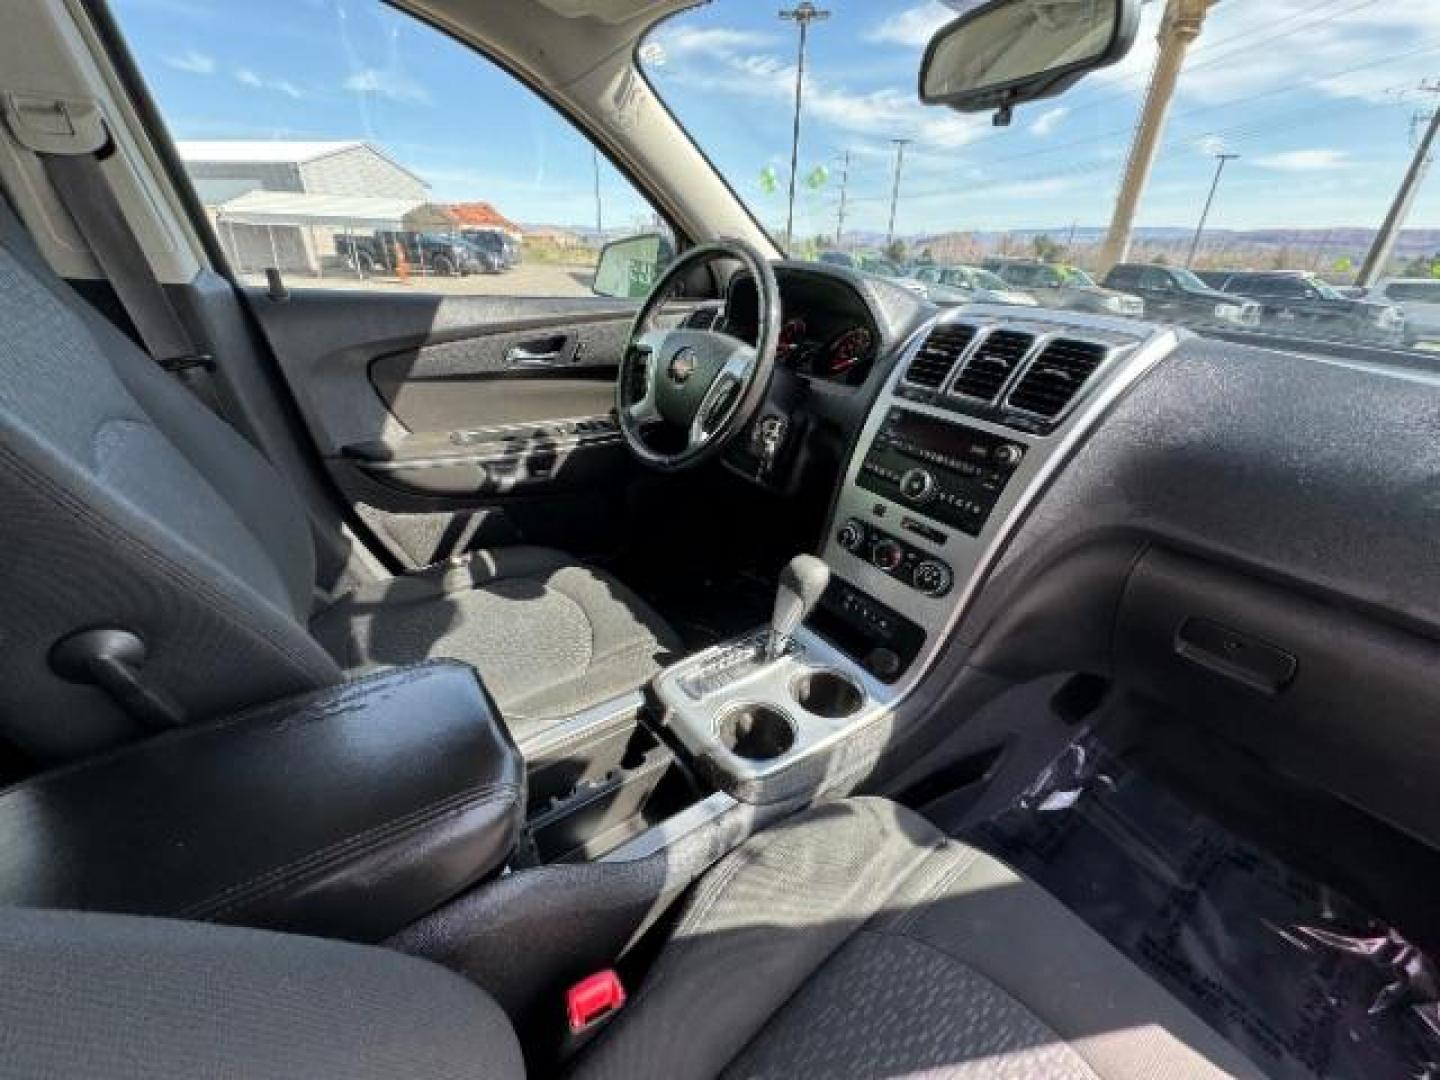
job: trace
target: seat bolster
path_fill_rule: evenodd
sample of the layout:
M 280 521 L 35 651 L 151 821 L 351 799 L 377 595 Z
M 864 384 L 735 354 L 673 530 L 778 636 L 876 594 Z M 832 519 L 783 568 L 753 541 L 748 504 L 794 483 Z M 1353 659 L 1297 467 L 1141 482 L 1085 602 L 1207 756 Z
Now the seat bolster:
M 516 1037 L 500 1008 L 478 988 L 437 966 L 384 950 L 313 938 L 165 920 L 101 914 L 8 909 L 0 920 L 0 967 L 5 973 L 6 991 L 0 999 L 0 1075 L 8 1077 L 105 1077 L 114 1080 L 173 1080 L 219 1076 L 266 1080 L 302 1077 L 341 1077 L 356 1080 L 522 1080 L 525 1071 Z
M 860 1077 L 922 1075 L 970 1080 L 1000 1075 L 1159 1080 L 1262 1075 L 1248 1060 L 1055 899 L 987 854 L 945 837 L 919 816 L 881 799 L 855 799 L 819 807 L 759 835 L 714 867 L 691 897 L 676 930 L 632 1003 L 577 1063 L 576 1077 Z
M 631 1004 L 581 1061 L 577 1075 L 585 1077 L 715 1077 L 823 963 L 887 903 L 888 898 L 942 846 L 945 838 L 926 821 L 884 800 L 856 799 L 826 805 L 765 831 L 712 868 L 688 901 L 672 938 Z

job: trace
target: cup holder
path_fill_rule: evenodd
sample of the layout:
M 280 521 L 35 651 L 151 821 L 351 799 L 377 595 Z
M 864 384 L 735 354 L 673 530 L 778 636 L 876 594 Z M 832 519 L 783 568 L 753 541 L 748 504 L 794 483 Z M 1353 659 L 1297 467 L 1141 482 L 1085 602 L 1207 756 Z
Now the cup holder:
M 722 715 L 717 726 L 717 735 L 724 746 L 739 757 L 754 761 L 767 761 L 781 756 L 794 746 L 796 735 L 793 723 L 785 713 L 770 706 L 752 703 L 735 706 Z
M 858 685 L 848 678 L 834 671 L 826 669 L 815 669 L 800 675 L 792 685 L 792 694 L 799 705 L 809 713 L 827 719 L 842 719 L 852 715 L 860 709 L 865 699 L 864 693 Z

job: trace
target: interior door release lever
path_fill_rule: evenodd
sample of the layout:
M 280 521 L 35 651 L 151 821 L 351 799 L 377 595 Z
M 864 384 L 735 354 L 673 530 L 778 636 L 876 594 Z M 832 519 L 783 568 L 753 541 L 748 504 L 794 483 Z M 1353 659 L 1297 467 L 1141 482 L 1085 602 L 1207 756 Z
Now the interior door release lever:
M 525 342 L 510 346 L 505 353 L 505 360 L 509 366 L 551 366 L 566 363 L 566 346 L 567 342 L 565 338 L 552 338 L 539 341 Z

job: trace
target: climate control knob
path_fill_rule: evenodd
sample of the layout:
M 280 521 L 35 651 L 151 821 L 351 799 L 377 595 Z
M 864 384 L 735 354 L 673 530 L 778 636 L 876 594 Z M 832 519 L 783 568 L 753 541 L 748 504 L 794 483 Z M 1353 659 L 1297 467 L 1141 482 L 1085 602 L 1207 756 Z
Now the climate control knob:
M 924 560 L 915 567 L 912 576 L 912 584 L 918 591 L 933 597 L 940 597 L 949 592 L 953 584 L 953 573 L 945 563 L 937 560 Z
M 863 523 L 852 517 L 844 523 L 837 534 L 837 540 L 841 547 L 852 553 L 859 553 L 865 544 L 867 531 Z
M 932 474 L 926 470 L 915 468 L 904 473 L 899 482 L 900 493 L 907 499 L 914 502 L 926 502 L 934 495 L 935 480 Z
M 871 560 L 874 565 L 887 573 L 891 573 L 900 567 L 904 560 L 904 552 L 900 545 L 892 540 L 885 539 L 876 543 L 871 553 Z

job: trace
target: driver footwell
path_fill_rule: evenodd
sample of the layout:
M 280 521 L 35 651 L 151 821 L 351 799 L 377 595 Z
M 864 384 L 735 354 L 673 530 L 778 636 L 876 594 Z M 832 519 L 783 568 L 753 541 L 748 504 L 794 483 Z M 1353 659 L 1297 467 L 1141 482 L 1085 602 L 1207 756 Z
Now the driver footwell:
M 1440 1077 L 1440 1022 L 1435 965 L 1418 947 L 1355 902 L 1226 829 L 1087 734 L 1071 744 L 1011 807 L 964 832 L 963 838 L 1006 861 L 1049 891 L 1270 1074 L 1281 1077 Z

